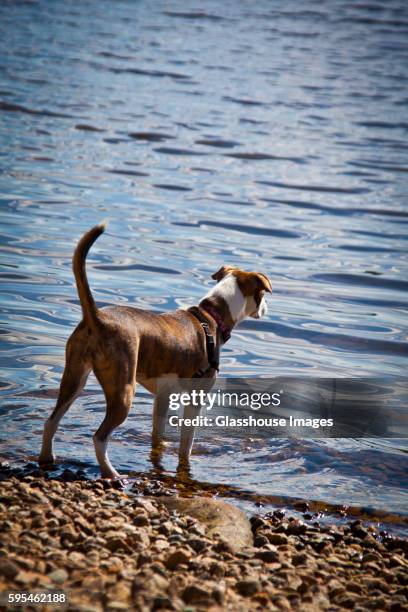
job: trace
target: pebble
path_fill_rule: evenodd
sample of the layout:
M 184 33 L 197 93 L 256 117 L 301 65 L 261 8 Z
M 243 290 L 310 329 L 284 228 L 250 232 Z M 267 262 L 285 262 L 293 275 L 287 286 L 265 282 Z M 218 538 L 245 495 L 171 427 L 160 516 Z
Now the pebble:
M 288 538 L 285 534 L 281 533 L 271 533 L 267 536 L 270 543 L 276 545 L 284 545 L 288 543 Z
M 191 552 L 187 549 L 178 549 L 169 555 L 166 561 L 166 567 L 171 570 L 175 569 L 181 564 L 188 564 L 192 556 Z
M 260 550 L 260 551 L 256 553 L 256 557 L 266 563 L 271 563 L 279 560 L 279 554 L 275 551 L 269 550 L 265 549 L 267 550 Z
M 259 581 L 255 579 L 248 579 L 242 580 L 237 582 L 236 587 L 237 591 L 242 595 L 247 596 L 253 596 L 256 592 L 260 590 L 261 586 Z
M 8 579 L 13 579 L 20 572 L 19 567 L 16 563 L 11 560 L 4 558 L 0 558 L 0 575 Z
M 209 597 L 208 591 L 203 587 L 193 584 L 185 588 L 182 594 L 182 599 L 188 604 L 197 604 L 202 602 L 206 603 Z
M 69 576 L 67 572 L 63 569 L 58 569 L 49 574 L 49 579 L 50 577 L 51 581 L 57 584 L 61 584 L 65 582 L 68 578 Z

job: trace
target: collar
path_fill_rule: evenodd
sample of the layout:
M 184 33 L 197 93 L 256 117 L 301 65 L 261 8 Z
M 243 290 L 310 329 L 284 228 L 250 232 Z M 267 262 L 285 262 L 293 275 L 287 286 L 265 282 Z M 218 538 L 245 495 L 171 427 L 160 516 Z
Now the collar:
M 231 336 L 232 327 L 226 325 L 222 318 L 220 314 L 216 309 L 209 305 L 207 306 L 199 306 L 203 310 L 213 318 L 217 325 L 217 327 L 220 332 L 225 344 Z

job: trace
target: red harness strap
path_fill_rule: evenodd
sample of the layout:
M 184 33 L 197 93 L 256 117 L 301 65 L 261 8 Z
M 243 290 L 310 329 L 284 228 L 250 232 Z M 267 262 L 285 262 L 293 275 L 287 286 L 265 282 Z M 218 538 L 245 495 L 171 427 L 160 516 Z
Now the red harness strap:
M 225 343 L 230 339 L 231 335 L 231 328 L 225 324 L 221 316 L 216 309 L 209 305 L 199 307 L 209 314 L 215 321 L 223 339 L 224 343 Z

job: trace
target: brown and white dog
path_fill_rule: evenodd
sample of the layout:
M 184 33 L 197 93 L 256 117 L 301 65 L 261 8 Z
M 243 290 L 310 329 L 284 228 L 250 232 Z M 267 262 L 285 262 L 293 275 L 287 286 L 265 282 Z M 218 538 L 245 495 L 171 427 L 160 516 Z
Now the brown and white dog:
M 106 400 L 106 416 L 93 437 L 96 456 L 100 466 L 102 477 L 118 479 L 119 475 L 110 462 L 107 453 L 108 440 L 114 429 L 124 422 L 131 407 L 137 382 L 156 395 L 158 380 L 164 377 L 187 379 L 193 377 L 199 370 L 208 378 L 215 377 L 217 365 L 209 365 L 208 338 L 212 339 L 217 362 L 220 348 L 228 338 L 231 330 L 247 316 L 258 318 L 267 313 L 264 294 L 273 290 L 266 275 L 256 272 L 246 272 L 231 266 L 224 266 L 211 277 L 218 282 L 195 307 L 159 314 L 127 306 L 110 306 L 98 310 L 87 282 L 85 262 L 90 247 L 105 230 L 105 224 L 99 224 L 83 235 L 73 255 L 73 269 L 83 314 L 83 318 L 67 342 L 65 367 L 55 408 L 45 424 L 39 461 L 41 465 L 53 463 L 53 438 L 60 420 L 83 389 L 89 373 L 93 371 L 104 392 Z M 164 432 L 168 408 L 155 397 L 153 419 L 153 443 L 158 443 Z M 191 427 L 182 427 L 179 454 L 181 462 L 188 463 L 194 435 Z M 194 416 L 187 405 L 183 416 Z

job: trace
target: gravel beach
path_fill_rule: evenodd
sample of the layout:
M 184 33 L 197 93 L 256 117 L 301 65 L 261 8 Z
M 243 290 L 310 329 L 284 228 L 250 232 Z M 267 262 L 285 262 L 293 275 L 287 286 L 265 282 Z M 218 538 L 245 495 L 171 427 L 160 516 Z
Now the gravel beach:
M 8 476 L 0 482 L 0 591 L 11 589 L 20 591 L 62 589 L 70 597 L 67 609 L 80 611 L 125 610 L 149 611 L 154 610 L 231 610 L 235 612 L 249 610 L 389 610 L 393 612 L 407 610 L 408 578 L 408 540 L 390 536 L 358 521 L 332 526 L 296 519 L 278 510 L 263 517 L 253 516 L 250 520 L 254 540 L 252 545 L 235 549 L 231 543 L 215 535 L 209 536 L 205 526 L 194 518 L 170 509 L 154 498 L 134 495 L 115 489 L 107 482 L 86 480 L 70 482 L 48 479 L 41 476 Z M 41 610 L 58 609 L 49 604 Z M 38 609 L 39 605 L 23 609 Z

